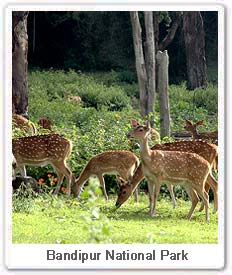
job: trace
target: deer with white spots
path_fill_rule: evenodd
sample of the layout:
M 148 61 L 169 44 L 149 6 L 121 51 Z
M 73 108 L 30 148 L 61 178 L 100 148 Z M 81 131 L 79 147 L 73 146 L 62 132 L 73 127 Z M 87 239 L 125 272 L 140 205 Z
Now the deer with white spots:
M 192 205 L 188 215 L 188 219 L 191 219 L 194 210 L 198 202 L 198 195 L 200 196 L 204 204 L 206 213 L 206 220 L 209 224 L 209 200 L 207 192 L 205 190 L 205 184 L 208 177 L 212 180 L 208 181 L 208 182 L 213 189 L 217 186 L 217 182 L 212 175 L 211 170 L 211 165 L 202 157 L 194 153 L 175 151 L 171 151 L 151 150 L 148 145 L 148 139 L 151 129 L 149 121 L 146 125 L 139 125 L 136 120 L 132 120 L 131 122 L 135 129 L 128 133 L 128 137 L 137 139 L 140 143 L 140 151 L 142 166 L 142 171 L 148 182 L 148 186 L 150 197 L 150 215 L 154 217 L 158 195 L 162 181 L 168 182 L 177 185 L 177 184 L 181 185 L 185 188 L 191 199 Z
M 189 120 L 186 120 L 184 129 L 192 133 L 192 136 L 193 140 L 203 140 L 216 144 L 218 144 L 218 131 L 211 132 L 199 133 L 197 129 L 197 126 L 203 125 L 203 121 L 201 120 L 194 124 L 194 123 Z
M 177 151 L 184 152 L 195 153 L 207 160 L 211 166 L 215 167 L 214 163 L 218 155 L 217 146 L 213 144 L 209 144 L 203 141 L 178 141 L 176 142 L 172 142 L 161 144 L 157 144 L 152 147 L 151 146 L 151 150 L 172 151 Z M 135 172 L 131 181 L 126 182 L 122 179 L 120 179 L 122 184 L 119 190 L 117 199 L 116 206 L 119 207 L 130 197 L 132 193 L 138 186 L 144 177 L 142 169 L 142 165 L 141 163 Z M 218 188 L 213 181 L 214 190 L 213 188 L 214 198 L 214 212 L 218 211 Z M 173 187 L 171 184 L 167 184 L 169 191 L 173 201 L 173 205 L 175 209 L 176 204 L 175 197 L 173 191 Z M 212 178 L 208 177 L 205 185 L 205 189 L 208 194 L 211 185 L 207 182 Z M 205 208 L 203 202 L 199 211 L 201 211 Z
M 42 135 L 26 137 L 18 138 L 14 138 L 12 141 L 12 145 L 13 155 L 15 159 L 16 163 L 16 167 L 20 172 L 22 176 L 26 177 L 26 172 L 25 165 L 34 166 L 44 166 L 50 163 L 57 174 L 58 178 L 57 186 L 54 194 L 57 194 L 59 191 L 65 175 L 67 180 L 68 196 L 70 196 L 71 187 L 71 183 L 73 179 L 72 173 L 66 163 L 67 159 L 71 153 L 72 149 L 72 144 L 69 140 L 58 134 L 51 134 L 47 135 Z
M 47 117 L 41 117 L 38 122 L 38 125 L 43 128 L 51 131 L 52 129 L 52 124 L 51 120 Z
M 35 125 L 29 120 L 21 115 L 14 113 L 12 115 L 12 120 L 13 124 L 12 125 L 13 127 L 21 129 L 22 132 L 27 135 L 35 135 L 37 132 Z
M 126 181 L 131 180 L 134 172 L 139 165 L 139 159 L 132 152 L 125 150 L 113 150 L 104 152 L 92 157 L 88 162 L 82 171 L 79 177 L 76 181 L 74 187 L 73 186 L 74 197 L 78 197 L 81 191 L 82 187 L 88 179 L 92 176 L 97 176 L 101 185 L 105 199 L 108 200 L 108 197 L 105 186 L 105 182 L 103 176 L 105 174 L 115 174 L 120 176 Z M 137 188 L 135 191 L 135 200 L 138 200 Z

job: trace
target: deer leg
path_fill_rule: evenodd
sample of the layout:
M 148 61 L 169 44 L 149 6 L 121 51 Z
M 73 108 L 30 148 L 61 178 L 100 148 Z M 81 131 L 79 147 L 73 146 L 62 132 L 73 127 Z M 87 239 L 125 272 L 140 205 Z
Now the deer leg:
M 173 204 L 173 208 L 176 208 L 176 201 L 173 189 L 173 185 L 168 183 L 166 183 L 167 187 L 168 187 L 169 193 L 170 193 Z
M 67 188 L 68 186 L 68 191 L 67 196 L 70 197 L 71 193 L 71 184 L 73 181 L 73 176 L 71 170 L 66 166 L 68 165 L 65 165 L 63 173 L 64 173 L 66 178 L 68 182 Z
M 208 177 L 205 185 L 205 190 L 208 194 L 209 192 L 210 186 L 207 181 L 208 181 Z M 204 204 L 202 200 L 201 205 L 201 206 L 199 210 L 201 212 L 204 208 Z
M 192 204 L 189 212 L 187 217 L 190 221 L 192 217 L 192 215 L 195 209 L 198 202 L 199 202 L 199 198 L 196 191 L 189 186 L 184 186 L 187 193 L 191 200 Z
M 53 163 L 54 167 L 58 174 L 60 179 L 59 184 L 59 186 L 57 183 L 57 189 L 55 190 L 55 194 L 57 194 L 58 193 L 60 188 L 63 181 L 64 176 L 64 174 L 67 180 L 67 187 L 68 189 L 67 196 L 70 197 L 71 191 L 72 173 L 70 169 L 67 166 L 65 162 L 61 162 L 59 163 Z
M 58 179 L 56 188 L 54 192 L 54 195 L 57 195 L 60 190 L 61 186 L 62 183 L 64 178 L 64 174 L 58 169 L 55 169 L 55 171 L 57 175 Z
M 215 172 L 218 172 L 218 154 L 215 158 L 215 159 L 213 163 L 213 167 Z
M 218 209 L 218 183 L 215 178 L 214 178 L 212 174 L 209 174 L 207 180 L 210 186 L 213 190 L 214 198 L 214 208 L 213 212 L 216 213 Z
M 205 190 L 204 193 L 204 198 L 206 207 L 205 205 L 206 210 L 205 208 L 206 214 L 206 219 L 207 223 L 210 223 L 209 210 L 209 197 L 207 192 Z
M 135 171 L 135 166 L 132 167 L 132 168 L 125 172 L 125 175 L 121 175 L 120 173 L 120 176 L 128 182 L 131 183 L 132 177 L 133 179 L 133 174 Z M 136 203 L 138 202 L 138 188 L 136 188 L 133 194 L 134 194 L 134 198 Z
M 98 178 L 100 182 L 102 188 L 103 194 L 106 200 L 108 200 L 108 197 L 105 186 L 105 182 L 103 176 L 104 175 L 97 175 Z
M 209 197 L 207 193 L 204 188 L 204 185 L 202 186 L 198 184 L 194 184 L 194 188 L 197 192 L 201 198 L 203 202 L 205 207 L 206 219 L 207 223 L 211 222 L 210 221 L 209 214 Z
M 134 196 L 136 204 L 138 201 L 138 188 L 136 188 L 134 192 Z
M 156 206 L 158 198 L 158 196 L 160 192 L 161 183 L 160 179 L 157 179 L 155 185 L 154 200 L 154 216 L 156 213 Z
M 26 174 L 26 170 L 25 166 L 18 166 L 19 174 L 20 172 L 21 176 L 26 177 L 27 175 Z
M 150 216 L 153 217 L 154 217 L 155 213 L 154 212 L 154 194 L 155 184 L 151 181 L 148 179 L 147 178 L 148 184 L 149 197 L 150 203 Z
M 138 187 L 137 187 L 134 192 L 133 195 L 134 193 L 134 197 L 136 204 L 138 201 Z M 132 170 L 129 174 L 127 181 L 130 183 L 133 177 Z

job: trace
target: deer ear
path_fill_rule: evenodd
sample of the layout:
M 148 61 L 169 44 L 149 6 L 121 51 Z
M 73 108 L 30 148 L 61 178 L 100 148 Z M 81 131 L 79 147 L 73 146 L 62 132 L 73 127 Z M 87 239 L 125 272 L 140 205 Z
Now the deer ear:
M 120 186 L 126 185 L 126 181 L 121 177 L 117 175 L 116 178 L 116 179 Z
M 186 125 L 192 125 L 192 122 L 191 121 L 186 119 L 185 121 Z
M 139 124 L 136 119 L 131 119 L 131 124 L 133 127 L 137 127 Z
M 195 124 L 198 125 L 203 125 L 203 120 L 199 121 Z

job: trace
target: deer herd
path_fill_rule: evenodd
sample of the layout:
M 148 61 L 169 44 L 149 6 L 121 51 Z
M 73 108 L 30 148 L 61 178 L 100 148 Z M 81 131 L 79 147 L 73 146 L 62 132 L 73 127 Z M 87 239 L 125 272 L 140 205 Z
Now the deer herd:
M 201 203 L 200 212 L 205 208 L 206 221 L 209 223 L 210 219 L 209 214 L 209 189 L 212 188 L 214 199 L 214 212 L 218 211 L 218 184 L 211 171 L 213 170 L 217 171 L 218 165 L 217 138 L 217 132 L 202 133 L 198 133 L 196 127 L 204 122 L 200 121 L 195 124 L 186 119 L 185 129 L 192 132 L 192 140 L 175 141 L 162 144 L 157 144 L 150 148 L 148 142 L 150 135 L 154 135 L 159 136 L 158 132 L 151 127 L 148 121 L 145 125 L 141 125 L 134 119 L 131 120 L 132 129 L 127 135 L 129 139 L 134 139 L 138 141 L 140 146 L 140 160 L 135 154 L 130 151 L 124 150 L 113 150 L 104 152 L 92 157 L 87 163 L 77 179 L 76 180 L 66 162 L 72 151 L 72 142 L 63 136 L 53 132 L 51 121 L 47 118 L 41 118 L 38 123 L 42 127 L 51 130 L 49 134 L 38 135 L 34 124 L 26 118 L 20 115 L 13 114 L 13 124 L 24 132 L 31 135 L 18 138 L 13 138 L 12 142 L 13 162 L 13 175 L 16 175 L 16 170 L 20 172 L 21 176 L 26 177 L 25 165 L 34 166 L 43 166 L 51 164 L 57 176 L 58 180 L 54 195 L 60 191 L 61 185 L 65 176 L 67 181 L 67 195 L 70 196 L 72 190 L 75 198 L 78 198 L 84 185 L 91 176 L 95 176 L 99 179 L 105 199 L 108 200 L 108 196 L 105 187 L 104 174 L 113 174 L 117 175 L 117 180 L 120 186 L 116 203 L 116 208 L 120 207 L 134 192 L 136 203 L 138 200 L 138 187 L 144 176 L 148 183 L 150 216 L 155 216 L 157 201 L 162 182 L 166 184 L 170 193 L 173 203 L 173 207 L 176 207 L 176 201 L 172 186 L 179 185 L 183 186 L 191 200 L 191 207 L 187 216 L 190 221 L 200 197 Z

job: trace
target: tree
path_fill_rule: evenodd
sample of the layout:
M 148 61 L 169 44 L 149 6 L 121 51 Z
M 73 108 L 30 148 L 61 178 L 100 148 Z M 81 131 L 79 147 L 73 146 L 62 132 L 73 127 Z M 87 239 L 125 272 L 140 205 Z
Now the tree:
M 171 12 L 173 13 L 167 12 L 154 12 L 153 15 L 154 26 L 155 44 L 156 51 L 162 51 L 166 50 L 169 45 L 170 45 L 174 38 L 177 30 L 180 24 L 181 20 L 182 17 L 181 12 Z M 159 26 L 160 22 L 164 19 L 165 19 L 169 25 L 170 21 L 171 23 L 170 27 L 167 31 L 167 33 L 165 37 L 160 41 L 160 37 L 159 36 L 160 32 L 159 30 Z
M 169 60 L 168 54 L 166 49 L 170 45 L 174 38 L 177 30 L 181 21 L 181 12 L 172 12 L 172 16 L 170 12 L 153 12 L 154 26 L 155 48 L 157 52 L 156 57 L 156 76 L 158 76 L 156 80 L 158 94 L 159 94 L 160 119 L 160 129 L 161 137 L 170 136 L 170 112 L 169 99 L 168 86 L 169 78 L 168 74 Z M 160 35 L 159 24 L 163 19 L 168 25 L 171 23 L 170 27 L 167 32 L 164 38 L 160 42 Z
M 18 11 L 14 11 L 12 18 L 12 108 L 13 112 L 19 114 L 23 114 L 27 113 L 28 107 L 28 83 L 27 78 L 28 64 L 27 59 L 28 45 L 27 26 L 27 22 L 28 12 Z
M 153 20 L 153 16 L 152 12 L 146 12 L 148 11 L 144 12 L 145 17 L 145 21 L 146 41 L 146 59 L 145 57 L 146 62 L 147 78 L 148 76 L 147 85 L 147 114 L 152 113 L 154 113 L 154 104 L 155 98 L 156 80 L 155 75 L 156 77 L 155 70 L 155 50 L 154 31 Z
M 146 58 L 145 56 L 142 43 L 141 25 L 140 24 L 138 13 L 133 11 L 130 14 L 132 26 L 133 39 L 136 65 L 136 69 L 139 87 L 140 97 L 141 113 L 143 117 L 151 113 L 154 115 L 155 88 L 155 49 L 154 36 L 153 17 L 152 12 L 144 12 L 145 19 L 146 39 L 145 45 L 146 51 Z M 150 121 L 153 121 L 152 117 Z
M 186 57 L 187 70 L 188 82 L 188 89 L 192 90 L 198 87 L 206 87 L 207 83 L 206 67 L 205 48 L 205 36 L 203 22 L 201 14 L 199 11 L 189 11 L 183 13 L 183 28 L 185 45 Z
M 165 137 L 166 136 L 170 136 L 170 107 L 169 103 L 168 82 L 168 73 L 169 59 L 168 54 L 166 49 L 164 52 L 158 51 L 157 56 L 156 54 L 157 68 L 157 73 L 158 77 L 157 84 L 157 88 L 159 95 L 160 115 L 160 130 L 161 138 Z

